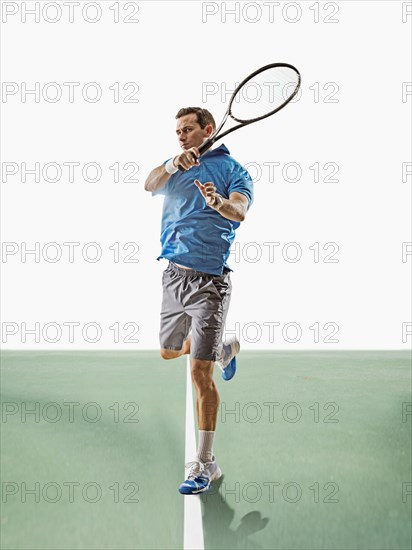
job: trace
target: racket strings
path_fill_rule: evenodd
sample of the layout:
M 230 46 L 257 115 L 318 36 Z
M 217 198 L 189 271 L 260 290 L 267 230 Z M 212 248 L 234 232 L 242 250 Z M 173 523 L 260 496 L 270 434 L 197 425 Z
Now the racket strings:
M 234 97 L 231 107 L 231 116 L 240 121 L 247 121 L 262 117 L 278 109 L 287 102 L 294 93 L 299 85 L 299 76 L 294 69 L 286 67 L 273 67 L 259 73 L 246 82 L 238 91 Z

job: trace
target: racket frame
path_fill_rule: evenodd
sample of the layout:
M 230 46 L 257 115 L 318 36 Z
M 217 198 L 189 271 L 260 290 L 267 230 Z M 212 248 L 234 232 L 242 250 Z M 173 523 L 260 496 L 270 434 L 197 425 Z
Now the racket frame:
M 301 76 L 298 70 L 293 65 L 285 63 L 273 63 L 264 66 L 258 69 L 246 77 L 235 89 L 230 99 L 228 107 L 220 124 L 213 134 L 201 145 L 198 148 L 201 155 L 207 151 L 217 140 L 222 138 L 235 130 L 239 128 L 267 118 L 277 112 L 285 106 L 296 96 L 301 84 Z M 276 67 L 288 68 L 296 72 L 298 77 L 298 81 L 293 92 L 282 104 L 271 111 L 270 112 L 253 119 L 243 120 L 237 118 L 231 113 L 231 109 L 234 99 L 241 88 L 250 80 L 255 76 L 271 68 L 278 68 Z M 226 121 L 229 116 L 239 124 L 236 125 L 219 134 Z

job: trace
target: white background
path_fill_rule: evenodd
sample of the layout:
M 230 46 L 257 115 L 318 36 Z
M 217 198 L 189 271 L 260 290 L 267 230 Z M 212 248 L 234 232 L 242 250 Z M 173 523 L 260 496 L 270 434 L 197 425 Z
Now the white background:
M 271 62 L 290 62 L 302 73 L 302 97 L 272 118 L 229 135 L 224 143 L 255 179 L 255 201 L 239 231 L 231 259 L 233 296 L 226 329 L 239 331 L 243 349 L 406 349 L 412 338 L 402 334 L 411 324 L 409 281 L 412 255 L 402 256 L 402 243 L 410 243 L 410 175 L 402 178 L 402 163 L 410 163 L 410 114 L 412 101 L 410 63 L 412 3 L 392 1 L 288 2 L 80 2 L 73 9 L 73 22 L 66 2 L 2 2 L 2 309 L 3 349 L 157 349 L 162 272 L 167 262 L 157 262 L 162 199 L 144 191 L 143 182 L 151 169 L 179 151 L 175 136 L 175 114 L 181 106 L 196 105 L 210 109 L 219 121 L 229 95 L 223 94 L 256 68 Z M 90 81 L 99 84 L 103 95 L 97 103 L 85 100 L 81 91 Z M 49 162 L 58 163 L 63 171 L 59 182 L 46 181 L 41 170 Z M 85 181 L 80 168 L 91 162 L 101 165 L 101 180 Z M 92 241 L 101 248 L 101 259 L 93 263 L 81 254 Z M 323 181 L 330 171 L 323 168 L 326 163 L 337 165 L 336 182 Z M 24 162 L 30 170 L 40 165 L 40 182 L 30 173 L 23 182 Z M 122 169 L 126 162 L 139 166 L 132 182 L 123 181 L 132 169 Z M 80 162 L 72 183 L 64 162 Z M 63 96 L 53 103 L 54 92 L 46 83 L 56 82 Z M 72 103 L 65 82 L 78 82 Z M 24 87 L 34 89 L 38 82 L 39 96 L 21 94 Z M 120 182 L 113 181 L 113 163 L 120 165 Z M 71 262 L 67 242 L 79 242 Z M 320 181 L 314 181 L 314 163 L 320 163 Z M 323 261 L 338 245 L 333 264 Z M 217 88 L 218 94 L 205 96 L 205 86 Z M 119 101 L 114 101 L 113 83 L 119 83 Z M 315 261 L 313 244 L 319 243 L 320 261 Z M 119 243 L 119 261 L 115 261 L 113 243 Z M 297 164 L 302 173 L 299 181 L 293 181 Z M 134 89 L 136 102 L 123 101 Z M 37 9 L 39 21 L 24 11 Z M 272 180 L 268 165 L 278 163 Z M 63 255 L 54 263 L 56 248 L 55 242 Z M 22 253 L 37 246 L 39 255 Z M 67 323 L 76 323 L 72 339 Z M 124 23 L 127 14 L 137 22 Z M 55 177 L 52 166 L 46 177 Z M 302 257 L 292 262 L 298 250 Z M 129 81 L 137 84 L 124 90 Z

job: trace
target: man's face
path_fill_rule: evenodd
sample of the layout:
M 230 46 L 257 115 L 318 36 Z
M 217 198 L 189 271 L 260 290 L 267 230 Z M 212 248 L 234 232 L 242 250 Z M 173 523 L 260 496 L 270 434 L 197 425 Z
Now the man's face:
M 183 150 L 186 150 L 192 147 L 199 147 L 211 134 L 214 128 L 210 124 L 202 129 L 197 121 L 197 116 L 194 112 L 177 119 L 176 132 L 179 142 L 179 143 Z

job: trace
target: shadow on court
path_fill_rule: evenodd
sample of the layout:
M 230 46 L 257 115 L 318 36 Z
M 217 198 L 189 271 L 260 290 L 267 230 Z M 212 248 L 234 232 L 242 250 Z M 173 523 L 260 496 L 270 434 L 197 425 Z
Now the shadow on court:
M 218 481 L 214 482 L 212 488 L 205 494 L 201 496 L 203 512 L 204 541 L 206 548 L 237 549 L 246 549 L 250 548 L 259 549 L 262 547 L 251 541 L 249 537 L 255 533 L 264 529 L 269 522 L 269 518 L 263 517 L 259 511 L 250 512 L 244 515 L 240 520 L 240 524 L 236 527 L 231 525 L 235 516 L 235 510 L 228 505 L 220 489 L 224 479 L 223 475 Z
M 411 366 L 410 353 L 400 351 L 343 351 L 329 352 L 307 351 L 284 352 L 244 351 L 239 358 L 237 376 L 228 384 L 219 383 L 220 402 L 215 450 L 218 461 L 225 474 L 218 488 L 219 493 L 211 496 L 204 505 L 204 540 L 206 550 L 222 548 L 251 548 L 287 550 L 327 549 L 404 550 L 412 548 L 412 537 L 410 520 L 412 499 L 411 462 L 412 435 Z

